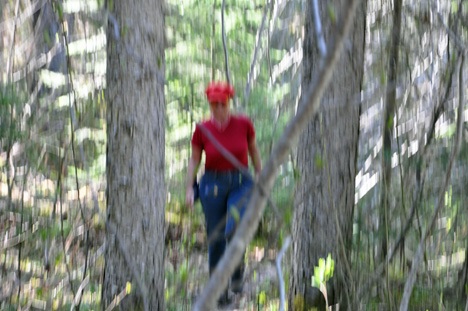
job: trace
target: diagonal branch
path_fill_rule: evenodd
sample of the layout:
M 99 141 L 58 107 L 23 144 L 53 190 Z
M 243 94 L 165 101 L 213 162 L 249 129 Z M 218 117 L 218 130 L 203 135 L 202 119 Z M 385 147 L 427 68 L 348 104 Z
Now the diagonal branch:
M 265 188 L 265 194 L 261 193 L 259 187 L 255 186 L 248 207 L 236 233 L 217 266 L 209 282 L 194 305 L 193 310 L 197 311 L 214 309 L 215 302 L 227 285 L 230 276 L 241 259 L 242 255 L 247 244 L 252 238 L 255 232 L 266 205 L 266 197 L 272 188 L 278 168 L 286 159 L 292 146 L 318 109 L 323 94 L 328 86 L 342 51 L 344 43 L 350 29 L 359 0 L 350 0 L 348 9 L 344 10 L 345 14 L 342 26 L 338 32 L 335 43 L 324 63 L 320 68 L 312 86 L 306 93 L 296 115 L 289 123 L 267 164 L 261 173 L 259 181 Z

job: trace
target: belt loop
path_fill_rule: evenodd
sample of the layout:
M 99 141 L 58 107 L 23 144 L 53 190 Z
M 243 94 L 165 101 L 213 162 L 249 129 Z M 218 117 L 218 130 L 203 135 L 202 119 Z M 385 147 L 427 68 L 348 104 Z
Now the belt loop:
M 243 184 L 242 183 L 242 173 L 239 172 L 238 175 L 239 173 L 239 185 Z

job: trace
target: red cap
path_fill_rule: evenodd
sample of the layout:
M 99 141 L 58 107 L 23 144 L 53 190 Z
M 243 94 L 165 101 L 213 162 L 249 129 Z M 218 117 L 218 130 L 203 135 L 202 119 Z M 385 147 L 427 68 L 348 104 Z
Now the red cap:
M 205 91 L 207 98 L 210 103 L 216 102 L 227 103 L 229 99 L 233 97 L 234 95 L 234 87 L 232 86 L 228 83 L 220 82 L 211 82 L 208 86 Z

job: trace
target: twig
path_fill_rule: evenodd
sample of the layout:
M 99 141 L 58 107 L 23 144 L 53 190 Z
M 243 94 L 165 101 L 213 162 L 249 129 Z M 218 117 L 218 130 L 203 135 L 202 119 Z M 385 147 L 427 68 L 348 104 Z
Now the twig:
M 78 310 L 79 308 L 79 304 L 81 303 L 81 299 L 83 290 L 87 285 L 89 282 L 89 275 L 82 280 L 82 281 L 77 291 L 77 293 L 73 300 L 72 304 L 70 308 L 70 311 L 73 311 L 75 308 L 76 305 Z
M 212 28 L 211 47 L 211 80 L 214 81 L 215 79 L 215 57 L 216 49 L 215 30 L 216 19 L 215 16 L 217 0 L 214 0 L 213 7 L 213 15 Z
M 404 287 L 402 300 L 400 306 L 400 311 L 407 311 L 411 295 L 416 279 L 416 274 L 419 268 L 420 263 L 421 263 L 425 247 L 425 243 L 427 238 L 434 226 L 439 212 L 444 205 L 444 194 L 450 181 L 452 168 L 458 153 L 461 142 L 462 134 L 461 136 L 463 120 L 464 88 L 463 66 L 465 55 L 462 54 L 460 62 L 459 83 L 459 104 L 457 118 L 457 122 L 455 144 L 451 158 L 448 166 L 444 185 L 440 194 L 438 204 L 418 246 L 417 252 L 412 265 L 410 273 Z
M 227 47 L 226 40 L 225 27 L 224 14 L 225 4 L 225 0 L 223 0 L 222 3 L 221 19 L 222 21 L 222 36 L 223 44 L 225 59 L 226 81 L 227 79 L 227 81 L 230 85 L 231 83 L 229 68 L 229 61 Z
M 439 20 L 439 21 L 449 36 L 449 37 L 453 39 L 455 43 L 455 45 L 460 53 L 465 53 L 468 51 L 468 47 L 464 44 L 463 43 L 457 35 L 456 33 L 452 32 L 452 30 L 444 23 L 442 14 L 433 6 L 433 11 L 435 11 Z M 458 10 L 459 12 L 458 16 L 460 19 L 460 15 L 463 10 L 460 6 Z
M 280 311 L 284 311 L 286 309 L 284 308 L 285 302 L 285 293 L 284 282 L 281 267 L 281 261 L 284 254 L 290 245 L 291 239 L 289 236 L 285 239 L 285 241 L 277 257 L 276 262 L 276 267 L 278 275 L 279 280 L 280 294 Z
M 60 186 L 59 195 L 60 215 L 60 225 L 62 246 L 64 254 L 64 261 L 66 268 L 69 280 L 70 287 L 74 296 L 76 296 L 76 293 L 74 288 L 70 271 L 70 268 L 67 262 L 67 255 L 66 251 L 64 234 L 63 225 L 63 219 L 64 219 L 63 215 L 63 211 L 62 206 L 63 208 L 62 197 L 62 186 Z
M 16 23 L 16 27 L 21 26 L 28 18 L 34 14 L 44 6 L 47 2 L 47 0 L 37 0 L 33 3 L 29 4 L 27 8 L 23 9 L 23 11 L 18 15 L 20 16 L 11 18 L 0 23 L 0 33 L 1 33 L 11 27 L 9 24 L 13 24 L 14 26 Z
M 27 169 L 24 174 L 23 181 L 21 197 L 21 206 L 20 227 L 20 234 L 24 233 L 23 232 L 24 209 L 24 197 L 25 187 L 30 166 L 29 167 L 29 162 L 26 163 Z M 19 283 L 18 288 L 18 293 L 17 297 L 18 305 L 18 309 L 21 309 L 20 306 L 21 281 L 21 258 L 22 244 L 24 243 L 19 243 L 18 248 L 18 272 L 17 270 Z
M 16 30 L 16 25 L 18 16 L 19 4 L 19 0 L 17 0 L 15 8 L 15 14 L 13 31 L 12 40 L 11 42 L 9 54 L 7 62 L 7 80 L 10 81 L 10 74 L 12 71 L 12 56 L 13 50 L 15 46 Z
M 345 14 L 342 27 L 337 33 L 335 44 L 327 56 L 326 60 L 319 70 L 314 84 L 305 94 L 303 102 L 300 106 L 297 113 L 289 123 L 267 164 L 261 173 L 259 180 L 259 184 L 265 185 L 265 195 L 263 195 L 257 185 L 254 189 L 250 202 L 231 243 L 230 243 L 208 283 L 193 307 L 194 311 L 208 310 L 213 309 L 216 300 L 227 285 L 228 279 L 240 261 L 247 242 L 251 240 L 258 226 L 259 221 L 265 208 L 266 199 L 265 197 L 272 189 L 276 173 L 279 166 L 287 157 L 291 148 L 311 118 L 319 108 L 320 100 L 330 81 L 336 65 L 341 54 L 345 39 L 350 29 L 357 6 L 360 1 L 356 0 L 350 0 L 348 8 L 344 10 Z
M 468 311 L 468 296 L 467 294 L 465 309 L 463 310 Z
M 264 28 L 266 18 L 271 2 L 268 2 L 265 6 L 262 21 L 260 26 L 257 32 L 256 39 L 256 44 L 254 49 L 254 53 L 252 58 L 250 66 L 250 70 L 248 74 L 245 90 L 244 95 L 244 101 L 245 105 L 247 105 L 250 93 L 251 82 L 255 65 L 257 56 L 257 53 L 260 46 L 262 33 Z

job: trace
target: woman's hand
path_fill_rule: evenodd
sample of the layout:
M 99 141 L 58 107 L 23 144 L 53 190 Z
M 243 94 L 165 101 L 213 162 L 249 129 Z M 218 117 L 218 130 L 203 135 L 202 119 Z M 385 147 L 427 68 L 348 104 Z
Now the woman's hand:
M 201 160 L 201 155 L 202 151 L 201 148 L 195 145 L 192 145 L 192 153 L 191 157 L 189 161 L 187 172 L 186 195 L 186 205 L 191 209 L 193 209 L 194 201 L 194 193 L 193 184 L 196 173 L 197 170 Z
M 186 205 L 191 209 L 193 209 L 194 201 L 194 192 L 193 187 L 187 187 L 186 192 Z

